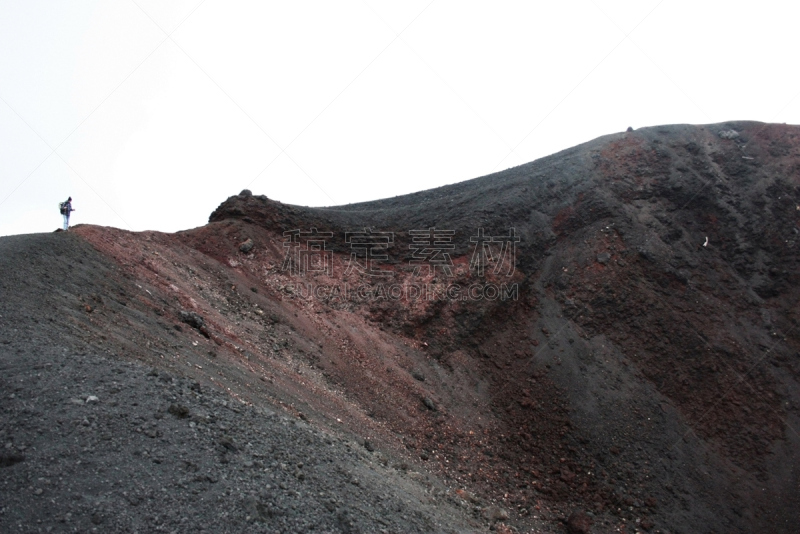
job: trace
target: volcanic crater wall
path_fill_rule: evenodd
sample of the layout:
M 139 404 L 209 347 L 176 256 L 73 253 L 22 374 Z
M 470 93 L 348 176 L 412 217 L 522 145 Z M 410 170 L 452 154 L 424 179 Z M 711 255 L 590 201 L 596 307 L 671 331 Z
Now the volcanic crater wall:
M 433 227 L 450 228 L 463 238 L 452 253 L 456 261 L 471 256 L 467 238 L 479 228 L 500 234 L 513 226 L 520 237 L 516 274 L 521 291 L 519 301 L 507 303 L 435 303 L 420 315 L 385 306 L 373 319 L 397 332 L 427 343 L 427 352 L 447 370 L 466 357 L 484 375 L 492 376 L 491 410 L 517 441 L 500 440 L 511 463 L 522 463 L 537 456 L 528 452 L 553 450 L 541 413 L 527 411 L 531 389 L 567 401 L 578 383 L 600 381 L 581 360 L 598 363 L 598 346 L 623 362 L 619 378 L 625 386 L 656 399 L 646 420 L 660 419 L 675 427 L 638 460 L 615 462 L 635 474 L 645 463 L 668 465 L 663 474 L 679 479 L 680 491 L 647 490 L 672 503 L 695 499 L 696 513 L 745 530 L 796 518 L 798 492 L 798 418 L 797 245 L 800 232 L 800 131 L 797 127 L 733 121 L 720 125 L 655 127 L 609 136 L 520 167 L 471 181 L 398 198 L 333 208 L 301 208 L 245 194 L 228 199 L 212 215 L 209 221 L 247 220 L 280 234 L 290 229 L 314 227 L 337 233 L 366 227 L 393 232 L 398 236 L 390 257 L 398 267 L 409 260 L 409 229 Z M 567 445 L 576 471 L 590 471 L 608 463 L 608 450 L 642 448 L 640 437 L 628 434 L 617 447 L 608 441 L 599 449 L 573 424 L 587 408 L 574 398 L 562 406 L 572 426 L 567 433 L 581 446 Z M 554 339 L 569 331 L 576 373 L 560 375 L 546 361 Z M 591 412 L 609 429 L 618 424 L 619 408 L 647 402 L 632 399 Z M 533 459 L 536 473 L 552 471 L 559 463 Z M 677 456 L 693 456 L 694 468 L 678 466 Z M 677 452 L 690 440 L 705 453 Z M 587 493 L 604 493 L 596 481 L 586 481 Z M 596 499 L 609 509 L 625 499 Z M 579 483 L 566 486 L 565 493 L 575 497 Z M 536 477 L 526 476 L 526 484 L 536 489 Z M 709 472 L 705 482 L 691 472 Z M 555 322 L 543 335 L 542 323 Z M 346 257 L 346 246 L 333 249 Z M 550 423 L 561 417 L 555 408 Z M 552 381 L 544 388 L 539 379 Z
M 431 506 L 443 511 L 454 505 L 479 528 L 561 532 L 594 522 L 594 531 L 727 532 L 794 532 L 800 508 L 800 335 L 798 331 L 798 236 L 800 232 L 800 127 L 746 122 L 701 126 L 664 126 L 611 135 L 516 168 L 466 182 L 391 199 L 327 208 L 292 207 L 246 191 L 221 203 L 204 227 L 174 234 L 139 233 L 89 226 L 76 227 L 70 239 L 82 238 L 116 267 L 102 271 L 112 282 L 87 293 L 83 279 L 63 319 L 75 336 L 109 357 L 133 359 L 223 393 L 241 405 L 266 410 L 279 409 L 296 421 L 351 437 L 392 474 L 431 478 Z M 456 298 L 441 292 L 435 298 L 344 298 L 329 288 L 362 286 L 514 286 L 511 298 Z M 346 232 L 392 232 L 380 280 L 349 266 L 354 259 Z M 287 263 L 287 235 L 314 230 L 332 235 L 323 247 L 329 268 L 301 274 Z M 475 237 L 481 229 L 488 236 L 517 236 L 512 270 L 474 271 Z M 415 231 L 433 228 L 451 231 L 450 270 L 416 268 Z

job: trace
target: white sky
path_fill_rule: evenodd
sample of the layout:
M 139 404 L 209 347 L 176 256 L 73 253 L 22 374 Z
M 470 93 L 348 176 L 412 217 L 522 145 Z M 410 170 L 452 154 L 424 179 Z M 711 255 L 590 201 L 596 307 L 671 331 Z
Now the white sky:
M 800 124 L 799 3 L 783 1 L 741 2 L 671 0 L 534 2 L 473 2 L 449 0 L 248 2 L 227 0 L 144 0 L 82 1 L 0 0 L 0 235 L 52 231 L 62 223 L 56 205 L 71 194 L 76 209 L 71 222 L 170 231 L 200 226 L 221 201 L 245 188 L 286 203 L 321 206 L 384 198 L 456 182 L 515 166 L 608 133 L 657 124 L 722 122 L 737 119 Z

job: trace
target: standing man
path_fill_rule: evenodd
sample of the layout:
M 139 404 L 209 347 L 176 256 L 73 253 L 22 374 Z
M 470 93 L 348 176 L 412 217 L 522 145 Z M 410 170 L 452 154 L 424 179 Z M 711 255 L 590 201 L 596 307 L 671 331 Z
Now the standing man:
M 68 230 L 70 213 L 75 210 L 73 209 L 71 203 L 72 199 L 70 196 L 67 201 L 60 203 L 60 211 L 63 216 L 63 230 L 66 231 Z

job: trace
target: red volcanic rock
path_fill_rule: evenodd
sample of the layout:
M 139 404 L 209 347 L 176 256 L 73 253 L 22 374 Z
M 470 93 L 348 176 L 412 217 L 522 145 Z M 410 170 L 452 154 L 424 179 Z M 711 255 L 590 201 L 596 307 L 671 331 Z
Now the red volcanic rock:
M 712 516 L 717 530 L 736 532 L 787 532 L 799 521 L 800 497 L 785 467 L 800 464 L 789 423 L 800 392 L 800 314 L 800 127 L 734 122 L 711 126 L 665 126 L 614 134 L 501 173 L 403 197 L 329 208 L 290 206 L 247 191 L 223 201 L 203 227 L 172 234 L 83 226 L 50 237 L 73 245 L 55 253 L 40 245 L 35 259 L 10 251 L 29 237 L 3 238 L 0 314 L 0 351 L 6 334 L 39 342 L 56 326 L 65 348 L 89 345 L 110 362 L 137 360 L 157 370 L 150 380 L 172 389 L 149 400 L 191 407 L 187 418 L 131 417 L 126 429 L 161 446 L 173 436 L 156 425 L 179 423 L 198 436 L 228 407 L 255 406 L 281 411 L 293 424 L 355 443 L 354 456 L 425 485 L 432 512 L 462 491 L 473 497 L 456 508 L 477 521 L 493 506 L 508 512 L 501 524 L 523 531 L 563 531 L 552 519 L 570 510 L 592 510 L 600 525 L 651 521 L 668 531 L 705 532 Z M 24 464 L 3 468 L 9 471 L 27 466 L 37 430 L 21 426 L 44 411 L 34 400 L 15 401 L 16 387 L 39 381 L 52 396 L 64 379 L 48 368 L 19 371 L 8 365 L 4 372 L 23 373 L 4 381 L 14 429 L 4 431 L 9 454 L 27 446 Z M 247 466 L 255 483 L 284 489 L 266 476 L 282 473 L 311 485 L 316 465 L 268 456 L 250 458 L 245 425 L 235 453 L 215 442 L 210 447 L 229 470 Z M 224 508 L 241 521 L 265 521 L 265 530 L 278 530 L 284 509 L 251 494 Z M 103 419 L 86 412 L 50 425 L 73 451 L 73 437 L 102 435 Z M 358 530 L 328 496 L 319 506 L 336 516 L 337 530 Z M 188 472 L 175 477 L 188 495 L 205 495 Z M 31 483 L 54 475 L 29 473 L 24 486 L 9 485 L 8 494 L 26 494 Z M 154 466 L 170 466 L 146 446 L 135 449 Z M 201 384 L 203 389 L 178 388 L 160 372 Z M 46 288 L 41 304 L 22 291 L 34 282 Z M 203 406 L 208 390 L 227 396 L 231 403 Z M 53 406 L 96 392 L 64 390 Z M 104 378 L 98 408 L 104 408 L 115 379 Z M 132 394 L 117 401 L 120 406 L 143 404 Z M 87 266 L 98 258 L 111 266 L 101 271 Z M 365 497 L 375 511 L 383 492 Z M 362 524 L 364 532 L 393 528 Z M 50 509 L 34 518 L 68 513 Z M 82 389 L 92 378 L 75 375 Z M 29 306 L 14 312 L 7 301 Z M 140 498 L 161 495 L 159 487 Z
M 567 532 L 570 534 L 590 534 L 593 522 L 592 518 L 583 511 L 574 511 L 568 518 L 566 522 Z

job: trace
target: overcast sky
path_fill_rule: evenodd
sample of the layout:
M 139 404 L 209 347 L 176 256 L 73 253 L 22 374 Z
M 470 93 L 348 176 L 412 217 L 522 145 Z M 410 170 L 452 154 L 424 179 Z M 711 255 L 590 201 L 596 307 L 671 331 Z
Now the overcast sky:
M 139 230 L 177 231 L 202 225 L 221 201 L 245 188 L 286 203 L 315 206 L 336 205 L 400 195 L 469 179 L 522 164 L 605 134 L 656 124 L 709 123 L 740 119 L 800 124 L 800 76 L 797 34 L 800 6 L 797 2 L 719 2 L 691 0 L 471 2 L 450 0 L 249 2 L 225 0 L 158 0 L 70 1 L 0 0 L 0 235 L 52 231 L 61 224 L 57 203 L 72 195 L 76 210 L 71 221 Z

